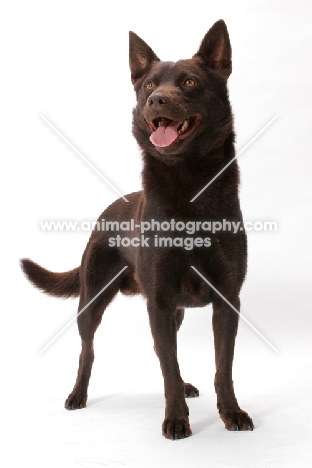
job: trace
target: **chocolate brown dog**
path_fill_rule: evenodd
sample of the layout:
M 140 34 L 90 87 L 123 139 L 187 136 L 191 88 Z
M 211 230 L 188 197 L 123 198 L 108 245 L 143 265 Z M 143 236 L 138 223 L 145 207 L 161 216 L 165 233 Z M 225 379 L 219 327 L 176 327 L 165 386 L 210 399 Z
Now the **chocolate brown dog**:
M 28 260 L 22 260 L 23 270 L 32 283 L 47 293 L 61 297 L 80 296 L 79 311 L 87 307 L 78 317 L 78 325 L 82 346 L 76 383 L 65 404 L 66 409 L 78 409 L 86 406 L 88 385 L 94 358 L 93 338 L 106 307 L 119 290 L 127 295 L 141 293 L 146 298 L 152 334 L 164 379 L 166 407 L 162 431 L 165 438 L 178 439 L 191 435 L 188 407 L 184 398 L 199 395 L 198 389 L 182 380 L 177 359 L 177 331 L 182 323 L 185 307 L 203 307 L 212 302 L 216 368 L 215 387 L 219 412 L 227 430 L 253 430 L 253 422 L 246 412 L 240 409 L 234 393 L 232 378 L 232 365 L 235 340 L 239 319 L 238 315 L 203 278 L 207 279 L 237 310 L 240 306 L 239 295 L 246 271 L 247 247 L 243 226 L 235 235 L 227 230 L 215 232 L 204 222 L 242 222 L 238 193 L 239 175 L 236 159 L 196 198 L 197 193 L 235 156 L 233 120 L 227 92 L 227 80 L 232 70 L 230 41 L 225 23 L 220 19 L 207 33 L 193 58 L 176 62 L 161 62 L 149 46 L 135 34 L 130 31 L 130 61 L 131 77 L 137 97 L 137 105 L 133 112 L 133 134 L 141 148 L 144 162 L 143 175 L 143 191 L 127 195 L 128 204 L 121 198 L 108 207 L 99 218 L 99 223 L 112 221 L 115 230 L 94 229 L 83 255 L 80 267 L 65 273 L 53 273 Z M 193 232 L 180 229 L 191 221 L 196 228 Z M 165 240 L 161 239 L 157 226 L 167 229 Z M 147 237 L 142 238 L 142 227 L 151 226 Z M 120 226 L 134 226 L 126 230 Z M 124 268 L 122 273 L 110 282 Z M 202 277 L 191 266 L 195 267 Z

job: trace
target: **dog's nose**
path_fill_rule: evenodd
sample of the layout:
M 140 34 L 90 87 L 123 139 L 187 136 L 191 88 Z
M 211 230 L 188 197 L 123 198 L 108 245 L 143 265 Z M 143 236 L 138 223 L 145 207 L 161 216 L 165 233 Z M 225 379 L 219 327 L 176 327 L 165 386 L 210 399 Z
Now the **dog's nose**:
M 160 107 L 166 104 L 167 104 L 167 99 L 165 95 L 161 93 L 153 93 L 148 99 L 148 105 L 151 106 L 157 107 L 160 106 Z

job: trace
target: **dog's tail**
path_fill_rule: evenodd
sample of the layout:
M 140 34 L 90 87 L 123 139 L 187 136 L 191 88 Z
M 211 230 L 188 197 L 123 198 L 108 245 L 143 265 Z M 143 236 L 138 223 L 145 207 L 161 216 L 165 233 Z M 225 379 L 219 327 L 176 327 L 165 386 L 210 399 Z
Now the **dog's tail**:
M 80 292 L 79 267 L 67 272 L 59 273 L 52 272 L 45 269 L 29 259 L 24 259 L 20 261 L 22 269 L 27 277 L 33 284 L 44 292 L 53 296 L 66 298 L 78 296 Z

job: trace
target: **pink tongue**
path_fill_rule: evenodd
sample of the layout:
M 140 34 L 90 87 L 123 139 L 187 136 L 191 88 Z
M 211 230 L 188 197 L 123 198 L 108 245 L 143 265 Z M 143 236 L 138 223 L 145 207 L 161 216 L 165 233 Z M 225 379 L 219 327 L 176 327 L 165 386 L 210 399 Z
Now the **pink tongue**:
M 164 122 L 160 122 L 160 124 L 158 128 L 154 131 L 150 137 L 150 140 L 155 146 L 160 147 L 166 147 L 170 145 L 171 143 L 175 141 L 178 136 L 177 129 L 182 122 L 178 121 L 174 121 L 167 125 Z

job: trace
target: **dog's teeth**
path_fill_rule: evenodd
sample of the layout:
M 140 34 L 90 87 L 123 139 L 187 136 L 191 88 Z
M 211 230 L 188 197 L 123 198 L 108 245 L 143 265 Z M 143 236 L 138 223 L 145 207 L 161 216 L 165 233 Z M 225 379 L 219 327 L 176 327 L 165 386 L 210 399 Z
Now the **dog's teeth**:
M 189 121 L 185 120 L 183 126 L 182 127 L 183 131 L 187 129 L 188 127 L 188 122 Z
M 182 127 L 181 128 L 178 133 L 180 134 L 185 131 L 188 127 L 189 123 L 188 120 L 185 120 L 183 123 Z

